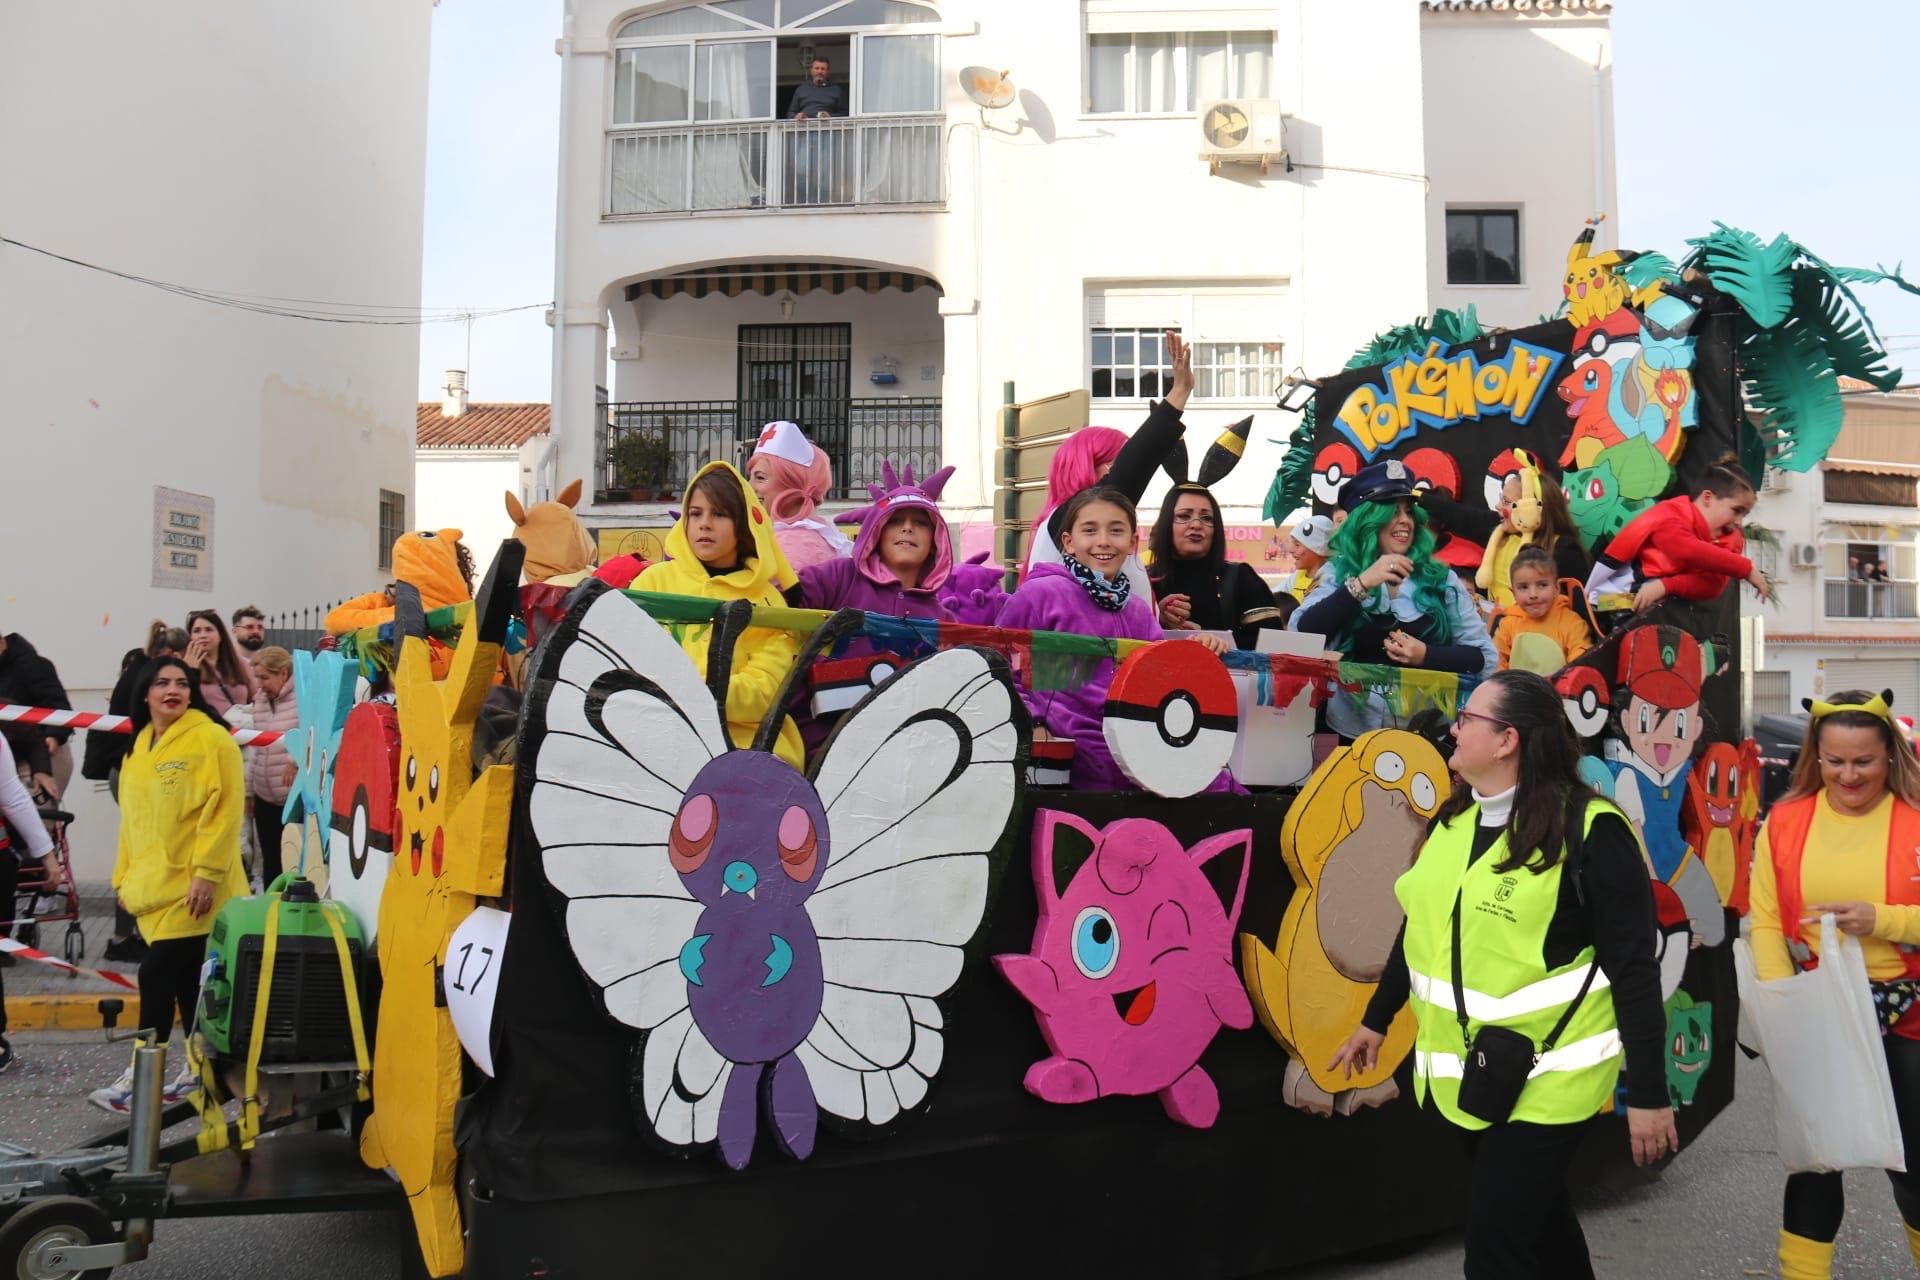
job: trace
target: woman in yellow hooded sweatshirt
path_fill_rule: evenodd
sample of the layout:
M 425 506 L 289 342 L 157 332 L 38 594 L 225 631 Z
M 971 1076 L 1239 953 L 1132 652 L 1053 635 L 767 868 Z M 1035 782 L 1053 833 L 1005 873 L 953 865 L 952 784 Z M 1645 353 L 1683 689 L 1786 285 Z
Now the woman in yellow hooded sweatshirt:
M 728 600 L 743 599 L 760 606 L 785 607 L 782 589 L 798 580 L 775 539 L 772 520 L 734 466 L 716 461 L 700 469 L 686 490 L 681 517 L 666 538 L 669 560 L 648 567 L 632 585 L 635 590 Z M 798 644 L 792 631 L 751 626 L 742 633 L 735 646 L 725 708 L 730 737 L 737 747 L 749 746 L 797 658 Z M 678 640 L 703 676 L 707 673 L 710 624 L 676 626 Z M 803 743 L 792 719 L 784 716 L 774 752 L 797 769 L 803 767 Z
M 228 898 L 248 892 L 240 854 L 241 827 L 247 795 L 240 752 L 224 723 L 209 713 L 196 676 L 178 657 L 161 657 L 149 664 L 135 681 L 132 693 L 134 743 L 121 768 L 119 847 L 111 882 L 122 905 L 134 916 L 150 949 L 138 972 L 142 1025 L 155 1029 L 163 1044 L 171 1034 L 177 1008 L 184 1033 L 191 1033 L 207 939 L 215 915 Z M 119 1081 L 90 1095 L 97 1105 L 120 1114 L 127 1110 L 133 1076 L 130 1067 Z M 167 1090 L 169 1101 L 179 1099 L 192 1083 L 184 1071 Z

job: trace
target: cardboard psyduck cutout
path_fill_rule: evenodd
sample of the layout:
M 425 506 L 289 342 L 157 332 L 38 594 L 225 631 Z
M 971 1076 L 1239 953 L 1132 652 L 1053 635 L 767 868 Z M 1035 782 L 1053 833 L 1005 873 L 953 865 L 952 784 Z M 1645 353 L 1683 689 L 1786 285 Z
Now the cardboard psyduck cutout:
M 550 583 L 567 588 L 576 585 L 590 574 L 595 555 L 594 539 L 574 510 L 582 494 L 582 480 L 576 479 L 561 489 L 554 499 L 525 507 L 511 490 L 504 494 L 506 509 L 515 526 L 512 537 L 526 548 L 523 571 L 527 583 Z
M 1515 465 L 1503 482 L 1499 506 L 1502 520 L 1489 538 L 1480 566 L 1475 575 L 1475 585 L 1502 609 L 1515 601 L 1509 580 L 1512 561 L 1540 527 L 1543 517 L 1541 492 L 1542 478 L 1538 461 L 1523 449 L 1514 449 L 1511 454 Z
M 502 543 L 444 682 L 433 682 L 420 599 L 404 582 L 396 591 L 397 657 L 394 678 L 401 742 L 395 859 L 380 899 L 379 948 L 383 985 L 374 1062 L 374 1109 L 361 1136 L 361 1157 L 372 1168 L 392 1168 L 407 1197 L 425 1262 L 433 1277 L 456 1275 L 464 1265 L 453 1134 L 454 1107 L 461 1093 L 462 1053 L 449 1011 L 437 996 L 448 941 L 481 896 L 498 896 L 502 891 L 513 782 L 511 766 L 494 766 L 474 776 L 471 764 L 472 729 L 499 661 L 525 549 L 512 540 Z
M 1361 1018 L 1384 969 L 1404 916 L 1394 893 L 1394 882 L 1412 863 L 1449 781 L 1447 768 L 1435 747 L 1418 733 L 1391 729 L 1368 732 L 1327 758 L 1311 776 L 1286 814 L 1279 841 L 1295 887 L 1272 948 L 1250 933 L 1240 935 L 1241 968 L 1261 1022 L 1289 1053 L 1282 1094 L 1288 1105 L 1322 1114 L 1350 1114 L 1362 1106 L 1378 1106 L 1398 1096 L 1393 1074 L 1412 1046 L 1415 1028 L 1411 1010 L 1403 1008 L 1389 1028 L 1374 1069 L 1348 1079 L 1326 1067 Z

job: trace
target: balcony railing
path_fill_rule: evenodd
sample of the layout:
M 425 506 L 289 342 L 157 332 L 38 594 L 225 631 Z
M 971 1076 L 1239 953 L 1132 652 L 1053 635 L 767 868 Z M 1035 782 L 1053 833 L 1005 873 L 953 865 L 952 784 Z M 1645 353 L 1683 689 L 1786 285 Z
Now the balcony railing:
M 912 466 L 921 477 L 941 465 L 941 402 L 935 398 L 891 398 L 803 403 L 715 401 L 617 402 L 607 404 L 604 420 L 596 424 L 596 502 L 679 500 L 691 476 L 709 461 L 723 460 L 742 465 L 765 422 L 784 419 L 800 422 L 832 460 L 836 487 L 832 497 L 867 501 L 867 484 L 880 482 L 883 462 Z
M 1908 581 L 1866 581 L 1839 579 L 1825 579 L 1825 616 L 1829 618 L 1920 620 L 1920 584 Z
M 720 210 L 940 204 L 944 199 L 944 115 L 914 114 L 625 129 L 609 132 L 609 215 L 703 212 Z

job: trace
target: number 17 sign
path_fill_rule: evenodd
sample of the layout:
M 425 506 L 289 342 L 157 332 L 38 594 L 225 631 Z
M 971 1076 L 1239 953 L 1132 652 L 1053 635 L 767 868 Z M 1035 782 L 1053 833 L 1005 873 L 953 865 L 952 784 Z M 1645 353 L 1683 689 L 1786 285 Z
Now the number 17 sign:
M 447 1004 L 459 1039 L 466 1053 L 485 1074 L 492 1078 L 494 1071 L 491 1038 L 493 1014 L 511 914 L 491 907 L 477 907 L 456 930 L 449 943 L 444 971 L 444 985 Z

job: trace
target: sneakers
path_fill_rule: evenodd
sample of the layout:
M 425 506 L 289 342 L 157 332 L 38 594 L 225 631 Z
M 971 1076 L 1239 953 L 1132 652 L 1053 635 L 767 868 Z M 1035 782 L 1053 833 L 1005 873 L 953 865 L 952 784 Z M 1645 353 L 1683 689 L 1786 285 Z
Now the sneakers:
M 188 1098 L 199 1091 L 201 1087 L 199 1080 L 193 1075 L 190 1069 L 183 1069 L 173 1082 L 167 1085 L 163 1091 L 163 1104 L 170 1105 Z
M 15 1054 L 10 1042 L 6 1036 L 0 1034 L 0 1073 L 4 1073 L 15 1064 Z
M 148 950 L 147 944 L 137 935 L 130 935 L 122 939 L 110 939 L 103 952 L 103 958 L 108 961 L 127 963 L 137 963 L 144 960 Z
M 130 1101 L 133 1078 L 133 1071 L 130 1065 L 112 1085 L 94 1090 L 89 1096 L 89 1102 L 113 1114 L 124 1115 L 130 1113 Z

